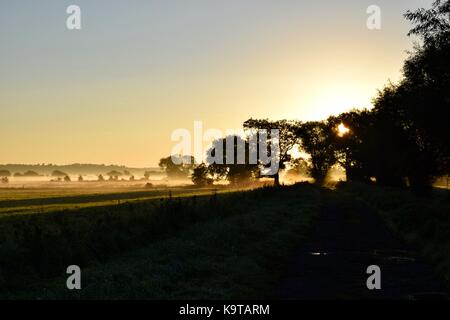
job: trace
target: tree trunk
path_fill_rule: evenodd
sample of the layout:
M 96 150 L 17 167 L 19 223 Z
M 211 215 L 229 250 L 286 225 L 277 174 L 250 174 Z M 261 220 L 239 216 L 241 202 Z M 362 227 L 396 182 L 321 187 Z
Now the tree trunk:
M 279 187 L 280 185 L 280 181 L 279 172 L 277 172 L 274 176 L 274 185 L 275 187 Z

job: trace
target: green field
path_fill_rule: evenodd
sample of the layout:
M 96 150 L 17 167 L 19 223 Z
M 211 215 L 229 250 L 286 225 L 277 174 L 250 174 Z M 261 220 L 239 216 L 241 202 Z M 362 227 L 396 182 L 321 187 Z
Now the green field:
M 416 247 L 420 253 L 446 281 L 450 284 L 450 242 L 449 193 L 445 190 L 436 191 L 433 199 L 418 198 L 407 191 L 362 185 L 341 185 L 333 190 L 307 184 L 301 184 L 282 188 L 267 187 L 245 190 L 234 190 L 221 187 L 206 189 L 179 187 L 169 189 L 137 190 L 111 193 L 106 190 L 92 194 L 82 194 L 70 189 L 63 194 L 50 190 L 26 194 L 27 190 L 13 190 L 0 196 L 0 298 L 47 299 L 195 299 L 270 298 L 292 255 L 309 237 L 323 208 L 332 206 L 356 215 L 370 207 L 375 211 L 395 233 Z M 66 267 L 73 264 L 80 265 L 83 276 L 83 291 L 69 291 L 66 287 Z
M 220 186 L 199 189 L 192 186 L 164 187 L 157 186 L 152 188 L 136 187 L 123 187 L 117 186 L 111 187 L 105 186 L 90 188 L 79 187 L 61 188 L 32 188 L 22 189 L 20 188 L 0 189 L 0 219 L 9 215 L 43 213 L 66 210 L 71 210 L 89 207 L 116 205 L 125 202 L 132 202 L 172 197 L 202 195 L 211 194 L 215 192 L 228 192 L 230 190 Z
M 305 235 L 312 218 L 318 213 L 320 192 L 311 186 L 276 189 L 268 187 L 252 191 L 242 191 L 214 193 L 207 189 L 196 190 L 196 196 L 186 196 L 186 192 L 193 193 L 191 189 L 179 189 L 179 198 L 162 198 L 111 205 L 26 215 L 9 215 L 0 220 L 0 260 L 2 267 L 0 277 L 0 297 L 47 298 L 75 297 L 88 298 L 147 298 L 202 297 L 216 298 L 257 296 L 275 280 L 278 267 L 288 256 L 289 248 L 294 248 Z M 79 264 L 83 269 L 86 283 L 91 283 L 80 293 L 73 293 L 65 289 L 65 268 L 71 264 Z

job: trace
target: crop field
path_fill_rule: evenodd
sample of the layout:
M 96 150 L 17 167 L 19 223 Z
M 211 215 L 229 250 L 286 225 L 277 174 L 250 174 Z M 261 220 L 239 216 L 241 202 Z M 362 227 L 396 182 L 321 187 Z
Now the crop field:
M 179 186 L 156 185 L 151 187 L 146 187 L 142 184 L 126 185 L 118 183 L 108 183 L 100 184 L 71 182 L 70 184 L 54 186 L 44 186 L 36 185 L 24 187 L 10 188 L 0 188 L 0 219 L 3 217 L 16 214 L 26 214 L 43 213 L 55 211 L 79 209 L 88 207 L 117 205 L 126 202 L 132 202 L 173 197 L 181 197 L 226 192 L 233 191 L 222 186 L 216 186 L 209 188 L 197 188 L 191 185 Z

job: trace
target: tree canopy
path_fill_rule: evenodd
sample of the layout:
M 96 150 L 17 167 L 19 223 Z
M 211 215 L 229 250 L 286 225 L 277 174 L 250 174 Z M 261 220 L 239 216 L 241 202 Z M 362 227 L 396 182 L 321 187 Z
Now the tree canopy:
M 195 166 L 195 160 L 193 156 L 185 155 L 184 156 L 180 155 L 174 155 L 164 158 L 160 159 L 159 163 L 159 167 L 165 172 L 168 178 L 188 178 L 191 172 Z
M 248 141 L 239 136 L 228 136 L 226 138 L 215 140 L 207 153 L 207 162 L 209 165 L 209 173 L 215 180 L 226 179 L 233 185 L 249 182 L 258 176 L 259 172 L 259 168 L 258 163 L 251 163 L 250 158 L 250 145 Z

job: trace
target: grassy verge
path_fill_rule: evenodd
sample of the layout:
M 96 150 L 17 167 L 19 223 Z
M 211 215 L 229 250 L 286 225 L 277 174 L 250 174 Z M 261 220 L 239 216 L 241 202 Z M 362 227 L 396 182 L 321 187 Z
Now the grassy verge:
M 357 206 L 358 201 L 362 201 L 369 205 L 378 212 L 387 224 L 393 231 L 415 247 L 418 248 L 420 253 L 434 266 L 436 271 L 441 275 L 449 287 L 450 284 L 450 191 L 437 189 L 431 198 L 424 198 L 418 197 L 408 191 L 395 188 L 386 188 L 355 184 L 351 185 L 345 184 L 339 187 L 337 193 L 342 192 L 353 198 L 352 203 Z
M 182 199 L 168 199 L 158 202 L 152 201 L 112 207 L 85 209 L 69 213 L 31 216 L 27 220 L 13 219 L 0 223 L 1 235 L 9 234 L 0 247 L 1 266 L 7 265 L 0 277 L 0 298 L 146 298 L 153 299 L 197 298 L 218 299 L 241 298 L 260 298 L 269 293 L 284 260 L 305 236 L 314 216 L 318 213 L 320 204 L 320 191 L 308 185 L 289 187 L 278 190 L 268 188 L 252 191 Z M 71 264 L 81 265 L 83 276 L 83 290 L 74 292 L 67 290 L 65 286 L 65 268 Z

